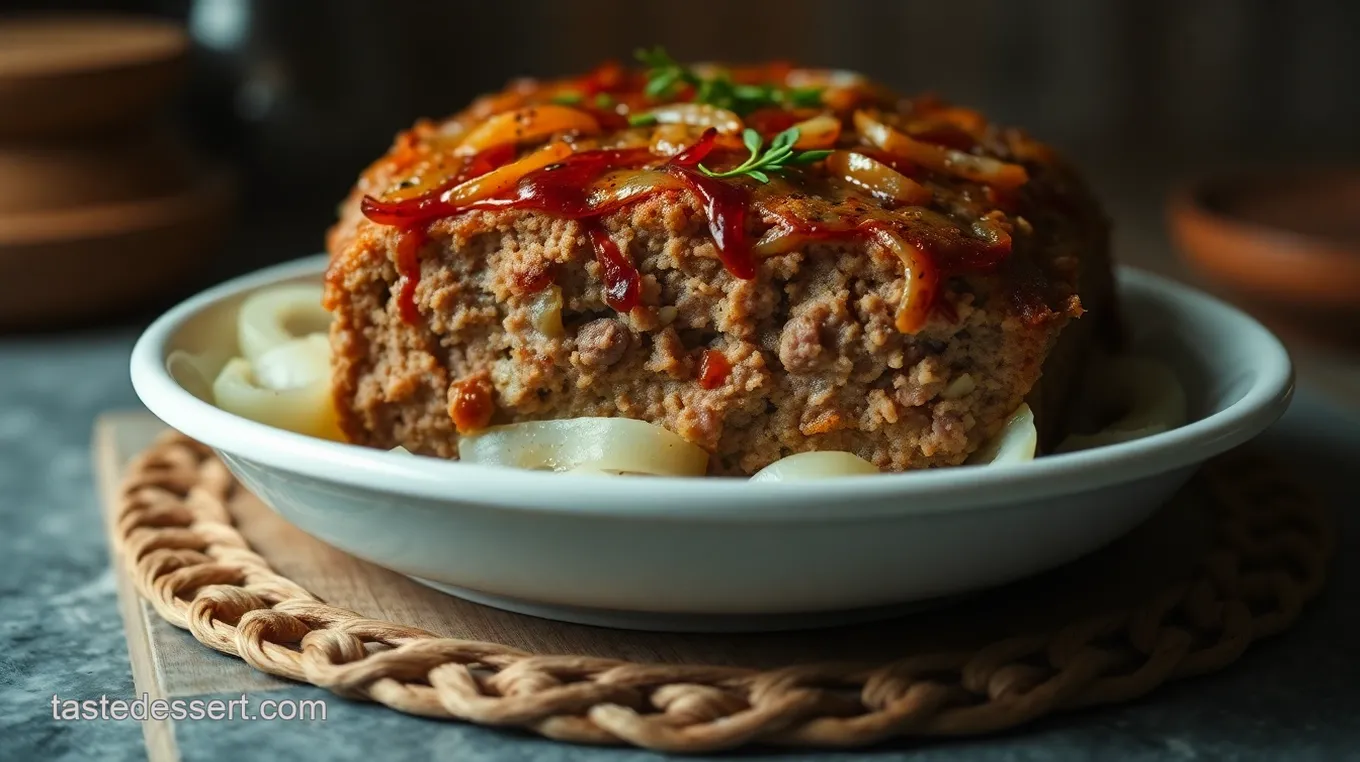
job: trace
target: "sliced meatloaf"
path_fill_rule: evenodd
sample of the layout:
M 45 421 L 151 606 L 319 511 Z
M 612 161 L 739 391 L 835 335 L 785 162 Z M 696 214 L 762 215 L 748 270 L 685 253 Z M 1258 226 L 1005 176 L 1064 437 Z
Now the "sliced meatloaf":
M 1078 177 L 1053 152 L 1017 130 L 996 127 L 974 113 L 927 98 L 902 100 L 853 75 L 771 67 L 747 70 L 691 69 L 670 92 L 650 85 L 659 75 L 607 66 L 581 79 L 517 83 L 443 122 L 423 122 L 399 136 L 391 151 L 363 174 L 328 236 L 327 308 L 333 313 L 333 387 L 343 431 L 355 443 L 457 458 L 460 435 L 501 423 L 586 416 L 625 416 L 659 424 L 709 451 L 712 475 L 747 475 L 790 453 L 845 449 L 891 471 L 961 464 L 1027 398 L 1034 407 L 1045 442 L 1057 436 L 1087 352 L 1116 336 L 1106 219 Z M 738 130 L 761 133 L 763 151 L 790 125 L 799 127 L 795 149 L 824 151 L 755 176 L 739 170 L 751 155 Z M 767 94 L 765 102 L 703 101 L 709 79 Z M 534 168 L 533 156 L 547 150 L 556 161 Z

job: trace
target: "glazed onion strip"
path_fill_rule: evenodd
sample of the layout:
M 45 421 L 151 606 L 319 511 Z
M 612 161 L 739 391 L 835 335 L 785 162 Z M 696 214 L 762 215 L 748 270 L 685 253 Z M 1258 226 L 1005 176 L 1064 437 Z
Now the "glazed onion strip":
M 672 476 L 702 476 L 707 470 L 708 454 L 702 449 L 658 425 L 627 418 L 584 417 L 569 419 L 524 422 L 491 427 L 460 439 L 459 454 L 463 462 L 557 471 L 585 470 Z
M 842 130 L 841 120 L 829 114 L 823 113 L 800 122 L 794 125 L 799 131 L 798 140 L 794 143 L 793 148 L 799 150 L 828 149 L 834 146 Z
M 496 145 L 531 142 L 559 133 L 571 132 L 591 135 L 599 133 L 601 128 L 597 120 L 586 112 L 565 106 L 546 104 L 521 108 L 497 114 L 489 118 L 466 135 L 455 150 L 457 154 L 467 155 L 476 153 Z
M 452 207 L 457 207 L 501 193 L 513 187 L 527 174 L 560 161 L 574 153 L 568 144 L 561 142 L 554 142 L 516 161 L 493 170 L 485 174 L 462 183 L 450 189 L 441 195 L 441 202 Z
M 592 183 L 588 198 L 588 204 L 590 208 L 599 210 L 615 208 L 641 196 L 669 190 L 682 190 L 686 188 L 683 182 L 670 173 L 657 170 L 639 169 L 622 169 L 608 172 Z
M 832 151 L 826 159 L 827 170 L 855 186 L 878 196 L 889 199 L 903 205 L 918 206 L 929 204 L 933 196 L 930 190 L 885 164 L 861 153 L 843 150 Z
M 800 249 L 812 241 L 810 237 L 798 233 L 783 225 L 777 225 L 768 231 L 752 245 L 752 251 L 756 256 L 765 257 L 789 253 Z
M 895 317 L 896 328 L 904 334 L 914 334 L 923 327 L 929 317 L 938 276 L 918 248 L 904 240 L 896 233 L 886 228 L 877 227 L 872 230 L 874 240 L 898 257 L 904 268 L 904 292 Z
M 688 103 L 678 103 L 660 106 L 646 112 L 642 115 L 662 125 L 678 124 L 696 127 L 714 127 L 721 133 L 732 134 L 741 132 L 745 126 L 741 118 L 731 111 L 706 104 Z
M 856 111 L 853 116 L 855 127 L 866 141 L 876 147 L 931 170 L 995 187 L 1002 190 L 1014 190 L 1029 181 L 1027 171 L 1021 166 L 914 139 L 884 123 L 865 111 Z
M 253 293 L 242 302 L 237 319 L 237 339 L 242 356 L 253 362 L 266 352 L 282 344 L 310 334 L 326 331 L 332 318 L 322 305 L 323 288 L 318 284 L 296 284 L 279 286 Z

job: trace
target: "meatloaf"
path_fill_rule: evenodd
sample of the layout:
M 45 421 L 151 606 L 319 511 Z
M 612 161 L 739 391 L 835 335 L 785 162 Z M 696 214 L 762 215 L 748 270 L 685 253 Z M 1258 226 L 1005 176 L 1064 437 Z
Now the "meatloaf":
M 1070 166 L 1030 136 L 933 97 L 901 98 L 858 75 L 774 65 L 748 68 L 684 67 L 664 59 L 636 71 L 609 63 L 580 78 L 516 82 L 445 121 L 420 121 L 362 174 L 328 236 L 327 309 L 332 312 L 333 389 L 343 431 L 355 443 L 457 458 L 460 436 L 503 422 L 619 415 L 659 424 L 709 451 L 712 475 L 749 475 L 783 456 L 811 450 L 849 450 L 888 472 L 962 464 L 1026 400 L 1035 409 L 1043 443 L 1058 437 L 1087 354 L 1117 338 L 1107 223 L 1100 207 Z

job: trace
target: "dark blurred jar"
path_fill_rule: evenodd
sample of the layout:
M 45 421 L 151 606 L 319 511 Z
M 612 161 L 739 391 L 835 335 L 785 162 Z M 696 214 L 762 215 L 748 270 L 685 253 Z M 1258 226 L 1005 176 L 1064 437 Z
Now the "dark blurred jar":
M 294 257 L 319 249 L 324 228 L 333 220 L 335 207 L 363 167 L 388 146 L 395 131 L 413 119 L 402 88 L 388 83 L 400 80 L 399 63 L 386 59 L 399 35 L 386 37 L 383 31 L 401 27 L 384 3 L 308 0 L 193 0 L 186 17 L 187 28 L 195 44 L 194 77 L 185 106 L 195 128 L 215 150 L 234 157 L 245 172 L 247 223 L 269 228 L 304 247 Z

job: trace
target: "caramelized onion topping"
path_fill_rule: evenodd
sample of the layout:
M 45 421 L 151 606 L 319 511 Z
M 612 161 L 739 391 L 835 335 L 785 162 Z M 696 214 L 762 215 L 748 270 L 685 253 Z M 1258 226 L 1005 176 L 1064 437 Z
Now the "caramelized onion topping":
M 866 111 L 856 111 L 853 117 L 856 128 L 862 137 L 873 146 L 894 154 L 934 171 L 1007 190 L 1016 188 L 1028 182 L 1028 175 L 1024 167 L 938 145 L 917 140 L 889 126 Z
M 581 110 L 561 105 L 541 104 L 499 113 L 489 118 L 466 135 L 455 150 L 457 154 L 473 154 L 494 146 L 504 144 L 519 144 L 543 139 L 561 133 L 597 134 L 601 128 L 596 118 Z
M 792 147 L 799 150 L 829 149 L 834 147 L 842 131 L 841 121 L 831 114 L 820 114 L 811 118 L 796 123 L 791 126 L 799 128 L 799 137 Z
M 745 126 L 741 118 L 731 111 L 705 104 L 689 103 L 678 103 L 660 106 L 645 113 L 659 124 L 680 124 L 707 128 L 711 127 L 722 133 L 740 133 Z
M 872 234 L 877 243 L 891 252 L 902 262 L 904 269 L 904 290 L 895 319 L 896 326 L 903 334 L 914 334 L 922 328 L 928 319 L 937 287 L 938 272 L 930 265 L 928 257 L 917 245 L 906 241 L 894 232 L 886 228 L 873 228 Z
M 684 194 L 699 204 L 724 267 L 734 278 L 755 278 L 758 258 L 786 254 L 820 243 L 853 240 L 883 249 L 903 265 L 904 289 L 895 320 L 900 331 L 917 332 L 930 316 L 941 281 L 955 273 L 993 271 L 1010 254 L 1017 228 L 1013 215 L 1028 200 L 1026 167 L 984 154 L 996 142 L 980 114 L 926 98 L 906 103 L 853 73 L 773 67 L 729 71 L 732 84 L 821 89 L 816 105 L 794 108 L 768 104 L 743 115 L 705 102 L 692 86 L 679 85 L 661 102 L 643 91 L 647 78 L 610 63 L 579 79 L 551 83 L 519 82 L 500 95 L 480 99 L 467 112 L 442 124 L 422 123 L 400 136 L 388 157 L 371 166 L 359 188 L 388 190 L 361 198 L 360 209 L 372 222 L 396 227 L 397 302 L 404 320 L 419 320 L 414 294 L 420 278 L 420 253 L 437 220 L 475 210 L 521 209 L 579 221 L 599 267 L 604 301 L 624 313 L 641 303 L 641 277 L 627 254 L 606 231 L 602 217 L 659 193 Z M 797 127 L 797 138 L 784 146 L 795 151 L 829 151 L 824 160 L 775 166 L 768 176 L 739 169 L 761 142 L 740 134 L 749 127 L 769 145 L 778 133 Z M 552 285 L 553 268 L 545 266 L 521 292 L 533 294 Z M 747 223 L 766 231 L 752 246 Z M 705 355 L 713 379 L 721 359 Z M 978 184 L 957 190 L 947 177 Z M 949 320 L 949 305 L 940 300 L 939 313 Z M 1015 147 L 1009 153 L 1039 162 Z
M 928 204 L 933 196 L 930 190 L 887 165 L 859 152 L 839 150 L 831 153 L 826 160 L 828 170 L 851 184 L 875 195 L 903 205 L 915 206 Z

